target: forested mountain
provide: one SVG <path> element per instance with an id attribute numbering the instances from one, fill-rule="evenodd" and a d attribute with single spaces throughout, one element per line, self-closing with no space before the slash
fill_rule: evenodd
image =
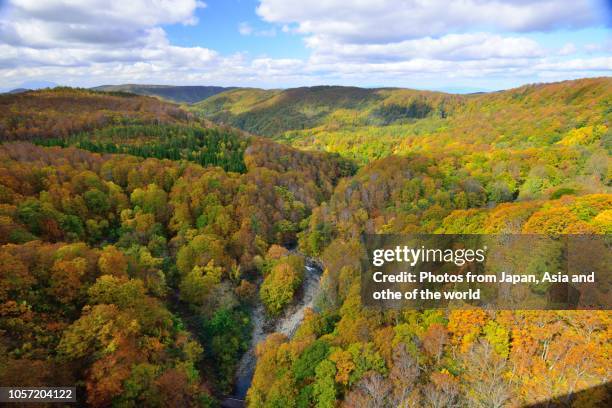
<path id="1" fill-rule="evenodd" d="M 578 391 L 611 381 L 610 311 L 518 311 L 464 310 L 376 311 L 362 307 L 360 296 L 360 233 L 612 233 L 610 116 L 611 80 L 606 78 L 532 86 L 491 94 L 463 96 L 403 90 L 320 87 L 281 91 L 239 89 L 221 93 L 198 105 L 197 115 L 155 98 L 66 88 L 0 96 L 0 356 L 0 382 L 27 385 L 78 385 L 81 402 L 93 406 L 217 406 L 219 397 L 231 393 L 237 362 L 250 345 L 252 309 L 261 301 L 271 321 L 290 306 L 303 280 L 305 255 L 322 262 L 321 294 L 293 337 L 273 333 L 257 347 L 257 365 L 246 403 L 252 407 L 519 406 L 549 400 L 577 406 L 601 406 L 607 399 L 606 389 L 577 395 Z M 308 148 L 304 150 L 228 127 L 218 127 L 199 117 L 205 111 L 207 117 Z"/>
<path id="2" fill-rule="evenodd" d="M 222 93 L 194 105 L 193 110 L 217 123 L 225 123 L 253 133 L 274 138 L 304 149 L 332 151 L 362 162 L 395 154 L 425 149 L 436 150 L 458 148 L 462 151 L 550 146 L 558 143 L 574 129 L 581 133 L 592 134 L 592 126 L 603 123 L 612 111 L 612 78 L 595 78 L 548 84 L 529 85 L 505 91 L 470 95 L 458 95 L 402 89 L 369 89 L 345 87 L 318 87 L 268 91 L 244 89 L 238 89 Z"/>
<path id="3" fill-rule="evenodd" d="M 0 95 L 0 140 L 30 140 L 36 138 L 57 138 L 66 137 L 80 131 L 88 131 L 120 124 L 171 124 L 194 121 L 193 116 L 175 105 L 163 102 L 155 98 L 138 96 L 124 93 L 107 93 L 95 92 L 85 89 L 55 88 L 51 90 L 28 91 L 24 93 Z"/>
<path id="4" fill-rule="evenodd" d="M 140 95 L 160 97 L 169 101 L 180 103 L 196 103 L 219 93 L 233 89 L 232 87 L 206 86 L 181 86 L 159 85 L 126 84 L 122 85 L 106 85 L 90 88 L 95 91 L 114 92 L 126 92 Z"/>

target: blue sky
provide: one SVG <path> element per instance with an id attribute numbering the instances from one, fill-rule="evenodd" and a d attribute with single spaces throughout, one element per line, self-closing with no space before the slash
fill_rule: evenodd
<path id="1" fill-rule="evenodd" d="M 393 0 L 328 0 L 315 2 L 300 0 L 149 0 L 5 0 L 0 2 L 0 89 L 10 89 L 24 84 L 53 83 L 75 86 L 128 83 L 243 86 L 274 88 L 331 84 L 366 86 L 392 86 L 464 92 L 504 89 L 528 83 L 612 75 L 611 0 Z"/>
<path id="2" fill-rule="evenodd" d="M 230 54 L 242 52 L 257 56 L 265 55 L 274 58 L 308 58 L 308 53 L 301 36 L 282 32 L 282 27 L 262 21 L 256 13 L 258 1 L 246 0 L 230 0 L 220 1 L 206 1 L 206 7 L 197 9 L 195 13 L 199 21 L 198 25 L 192 26 L 175 24 L 165 27 L 169 40 L 174 44 L 186 47 L 191 47 L 201 45 L 214 49 L 224 54 Z M 254 30 L 250 35 L 240 34 L 240 27 L 246 24 Z"/>

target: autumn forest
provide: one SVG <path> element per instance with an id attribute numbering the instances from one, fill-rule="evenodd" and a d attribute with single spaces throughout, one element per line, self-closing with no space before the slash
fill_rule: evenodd
<path id="1" fill-rule="evenodd" d="M 554 406 L 599 407 L 610 403 L 611 311 L 514 311 L 471 308 L 460 310 L 373 310 L 362 305 L 360 294 L 361 233 L 612 234 L 612 77 L 523 86 L 505 91 L 462 95 L 394 88 L 318 87 L 278 90 L 225 87 L 197 102 L 193 94 L 170 101 L 153 89 L 97 90 L 62 87 L 0 96 L 0 386 L 76 386 L 79 405 L 95 407 L 219 407 L 232 395 L 249 407 L 316 408 L 405 407 L 516 407 L 545 402 Z M 246 374 L 247 390 L 240 396 L 241 369 L 249 352 L 253 354 L 253 368 Z M 287 316 L 299 316 L 291 330 L 275 330 Z M 303 301 L 315 286 L 311 302 Z"/>

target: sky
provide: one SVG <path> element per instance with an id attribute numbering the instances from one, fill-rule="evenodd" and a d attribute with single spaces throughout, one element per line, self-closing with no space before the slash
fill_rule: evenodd
<path id="1" fill-rule="evenodd" d="M 0 0 L 0 89 L 7 90 L 22 86 L 33 87 L 55 84 L 88 87 L 106 84 L 138 83 L 148 84 L 245 86 L 267 88 L 281 88 L 318 85 L 386 86 L 461 92 L 487 91 L 511 88 L 525 84 L 598 76 L 612 76 L 612 0 L 204 0 Z"/>

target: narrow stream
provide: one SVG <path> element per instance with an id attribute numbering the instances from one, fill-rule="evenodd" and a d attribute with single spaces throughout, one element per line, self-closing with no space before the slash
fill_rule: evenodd
<path id="1" fill-rule="evenodd" d="M 297 293 L 298 299 L 292 305 L 288 307 L 284 314 L 273 322 L 269 323 L 266 318 L 265 308 L 261 302 L 257 302 L 251 313 L 251 317 L 253 325 L 253 329 L 250 348 L 242 357 L 239 363 L 236 373 L 235 391 L 234 392 L 236 398 L 244 399 L 251 383 L 255 368 L 256 362 L 255 349 L 258 343 L 264 340 L 268 334 L 275 332 L 279 332 L 284 334 L 291 338 L 296 331 L 304 316 L 304 312 L 307 307 L 313 307 L 315 299 L 319 293 L 320 285 L 321 268 L 314 262 L 307 259 L 304 274 L 304 279 L 301 290 Z"/>

